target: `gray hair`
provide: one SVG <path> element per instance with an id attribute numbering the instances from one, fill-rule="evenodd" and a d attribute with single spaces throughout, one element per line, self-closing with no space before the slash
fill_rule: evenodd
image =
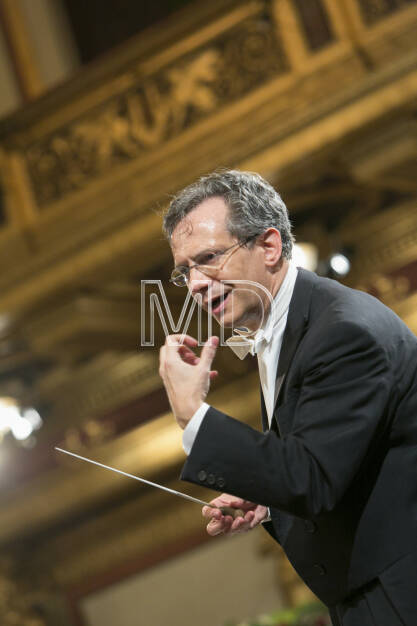
<path id="1" fill-rule="evenodd" d="M 233 170 L 218 170 L 199 179 L 178 193 L 172 200 L 169 207 L 164 216 L 163 227 L 164 234 L 170 240 L 174 229 L 183 218 L 205 200 L 212 197 L 222 197 L 230 210 L 226 225 L 228 232 L 240 242 L 244 242 L 249 238 L 261 234 L 270 227 L 276 228 L 280 232 L 282 241 L 282 256 L 287 259 L 291 259 L 294 241 L 287 209 L 278 192 L 265 180 L 259 175 L 255 173 Z"/>

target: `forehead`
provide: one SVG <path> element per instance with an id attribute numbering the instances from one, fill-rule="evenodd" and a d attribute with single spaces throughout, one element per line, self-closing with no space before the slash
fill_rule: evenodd
<path id="1" fill-rule="evenodd" d="M 174 259 L 184 259 L 197 253 L 204 248 L 234 242 L 226 227 L 226 220 L 228 213 L 228 208 L 224 200 L 218 197 L 214 197 L 205 200 L 194 209 L 177 225 L 172 234 L 171 239 L 171 245 Z"/>

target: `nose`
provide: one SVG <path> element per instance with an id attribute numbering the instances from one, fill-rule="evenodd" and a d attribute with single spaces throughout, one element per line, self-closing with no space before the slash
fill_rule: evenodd
<path id="1" fill-rule="evenodd" d="M 210 287 L 212 283 L 212 280 L 197 268 L 192 268 L 190 272 L 188 287 L 190 291 L 192 296 L 194 297 L 198 294 L 204 295 L 204 294 Z"/>

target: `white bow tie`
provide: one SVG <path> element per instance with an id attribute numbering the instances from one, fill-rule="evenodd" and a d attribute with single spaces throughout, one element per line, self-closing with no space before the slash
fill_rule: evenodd
<path id="1" fill-rule="evenodd" d="M 226 340 L 226 343 L 233 351 L 237 355 L 239 359 L 243 360 L 248 354 L 256 355 L 262 343 L 266 338 L 263 330 L 261 329 L 257 331 L 254 337 L 251 337 L 252 332 L 247 329 L 237 328 L 232 331 L 236 333 Z"/>

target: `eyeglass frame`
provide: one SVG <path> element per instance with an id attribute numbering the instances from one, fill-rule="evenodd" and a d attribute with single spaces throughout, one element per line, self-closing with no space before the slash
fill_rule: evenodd
<path id="1" fill-rule="evenodd" d="M 202 273 L 207 274 L 202 268 L 206 268 L 211 273 L 212 271 L 217 272 L 222 270 L 227 262 L 233 254 L 234 251 L 245 245 L 260 235 L 258 233 L 247 238 L 242 242 L 237 242 L 222 252 L 214 253 L 213 258 L 226 255 L 226 256 L 222 263 L 216 266 L 201 264 L 196 264 L 189 266 L 179 266 L 173 269 L 169 281 L 180 287 L 184 287 L 188 284 L 190 271 L 195 268 L 199 268 Z M 179 284 L 175 282 L 176 279 L 172 277 L 172 274 L 182 268 L 187 271 L 180 273 L 177 277 L 183 276 L 185 279 L 183 284 Z"/>

